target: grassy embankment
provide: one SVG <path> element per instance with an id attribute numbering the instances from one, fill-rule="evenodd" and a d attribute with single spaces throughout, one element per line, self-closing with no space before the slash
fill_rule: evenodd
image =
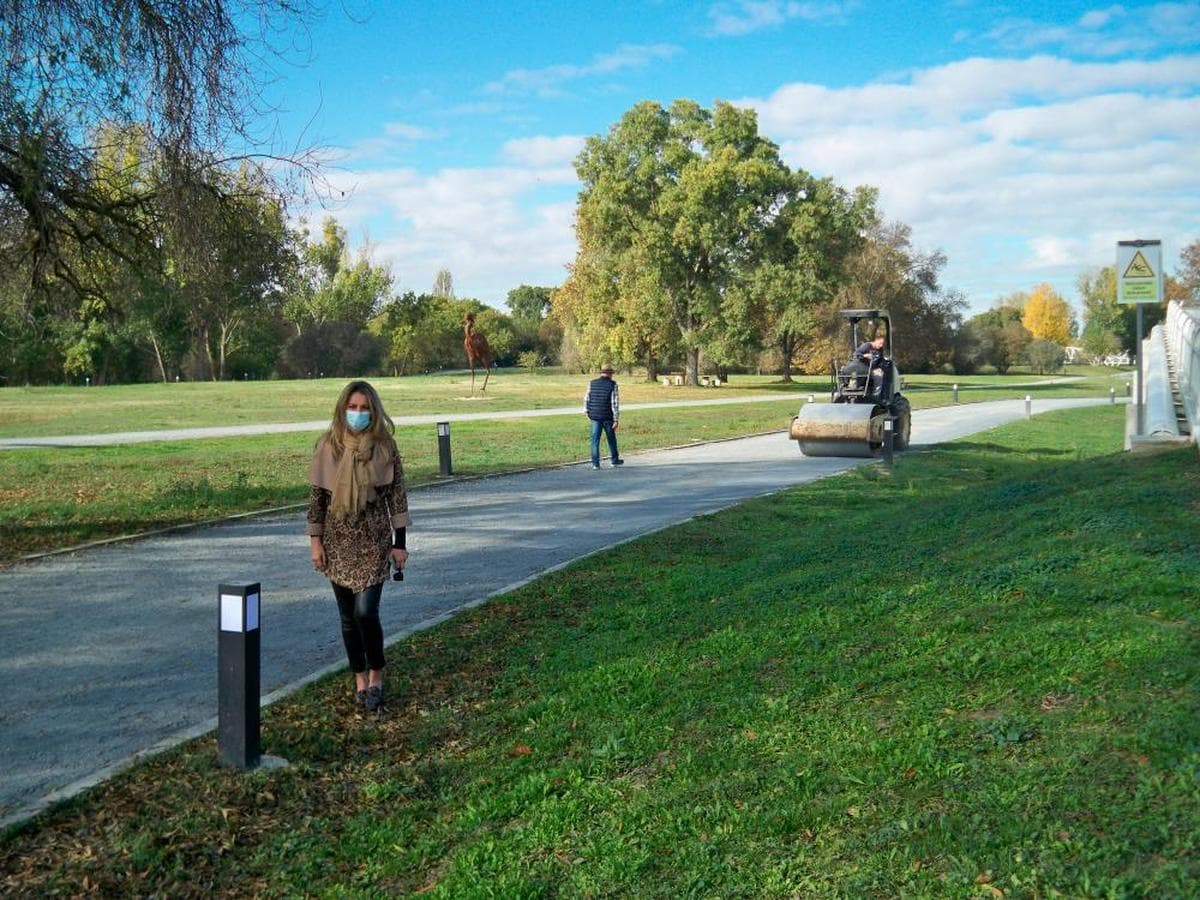
<path id="1" fill-rule="evenodd" d="M 264 750 L 291 760 L 289 769 L 238 776 L 217 770 L 212 738 L 194 741 L 118 778 L 6 839 L 0 849 L 5 892 L 187 896 L 238 895 L 621 896 L 1175 897 L 1191 895 L 1200 876 L 1200 617 L 1200 473 L 1193 448 L 1137 458 L 1120 452 L 1124 410 L 1104 406 L 1036 417 L 937 450 L 901 457 L 891 477 L 875 465 L 739 506 L 583 561 L 391 648 L 392 684 L 405 686 L 381 719 L 353 711 L 341 676 L 314 685 L 271 708 L 264 722 Z"/>
<path id="2" fill-rule="evenodd" d="M 0 450 L 0 565 L 20 556 L 143 531 L 298 503 L 307 496 L 305 478 L 316 432 L 86 448 L 37 448 Z M 60 435 L 324 420 L 344 381 L 343 380 L 118 386 L 105 388 L 19 388 L 0 390 L 0 437 Z M 623 453 L 783 429 L 807 394 L 823 395 L 828 381 L 809 377 L 786 386 L 769 377 L 739 376 L 722 389 L 667 387 L 630 378 L 622 381 L 623 404 L 778 395 L 780 401 L 703 407 L 628 411 L 620 435 Z M 452 429 L 454 474 L 464 476 L 572 462 L 587 458 L 586 431 L 577 416 L 455 423 Z M 505 371 L 493 378 L 487 398 L 469 396 L 462 375 L 382 379 L 377 382 L 390 413 L 405 415 L 579 406 L 582 377 Z M 953 403 L 952 381 L 960 382 L 960 401 L 1006 398 L 1031 393 L 1036 397 L 1101 396 L 1115 383 L 1110 370 L 1087 371 L 1087 378 L 1072 383 L 1022 387 L 1036 378 L 1026 375 L 951 379 L 942 375 L 909 377 L 909 393 L 916 407 Z M 398 437 L 412 485 L 436 480 L 438 469 L 436 434 L 433 426 L 400 427 Z"/>

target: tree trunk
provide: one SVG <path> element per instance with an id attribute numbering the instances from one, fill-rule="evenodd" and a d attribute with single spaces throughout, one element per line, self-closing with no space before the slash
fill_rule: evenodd
<path id="1" fill-rule="evenodd" d="M 150 331 L 150 339 L 157 363 L 159 368 L 162 380 L 165 384 L 168 380 L 160 347 L 153 331 Z"/>
<path id="2" fill-rule="evenodd" d="M 688 348 L 686 355 L 686 370 L 685 380 L 687 384 L 694 386 L 699 386 L 699 363 L 700 351 L 698 347 Z"/>
<path id="3" fill-rule="evenodd" d="M 647 382 L 652 382 L 657 381 L 658 376 L 657 361 L 653 352 L 648 352 L 646 356 Z"/>
<path id="4" fill-rule="evenodd" d="M 225 380 L 226 374 L 226 353 L 229 340 L 230 340 L 230 328 L 226 323 L 222 323 L 220 331 L 220 339 L 218 347 L 219 371 L 219 376 L 213 380 L 221 381 Z"/>
<path id="5" fill-rule="evenodd" d="M 794 338 L 791 332 L 789 331 L 784 333 L 780 340 L 781 362 L 781 381 L 785 383 L 791 383 L 793 380 L 791 376 L 792 370 L 792 358 L 794 350 Z"/>
<path id="6" fill-rule="evenodd" d="M 209 380 L 216 381 L 216 362 L 214 358 L 211 336 L 208 328 L 205 328 L 202 334 L 205 357 L 207 363 L 208 375 Z"/>

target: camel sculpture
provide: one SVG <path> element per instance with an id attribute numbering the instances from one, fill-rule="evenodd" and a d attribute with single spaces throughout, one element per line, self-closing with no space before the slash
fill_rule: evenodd
<path id="1" fill-rule="evenodd" d="M 481 392 L 485 392 L 487 383 L 493 363 L 493 353 L 484 334 L 475 330 L 475 313 L 467 313 L 464 318 L 464 346 L 471 368 L 471 391 L 474 391 L 475 370 L 477 365 L 482 366 L 485 370 L 485 377 Z"/>

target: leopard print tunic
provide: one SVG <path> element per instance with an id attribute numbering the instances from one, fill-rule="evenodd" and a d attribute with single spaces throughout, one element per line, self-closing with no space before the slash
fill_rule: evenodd
<path id="1" fill-rule="evenodd" d="M 392 529 L 410 525 L 407 495 L 404 483 L 402 463 L 398 450 L 393 442 L 394 475 L 391 484 L 376 486 L 377 496 L 375 501 L 367 503 L 362 513 L 347 519 L 334 519 L 327 517 L 331 496 L 329 490 L 311 484 L 307 516 L 307 534 L 322 536 L 327 564 L 322 571 L 333 582 L 357 592 L 385 580 L 389 573 L 389 551 L 392 545 Z"/>

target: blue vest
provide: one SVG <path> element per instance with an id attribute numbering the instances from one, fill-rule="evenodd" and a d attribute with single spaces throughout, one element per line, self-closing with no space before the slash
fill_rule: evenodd
<path id="1" fill-rule="evenodd" d="M 613 415 L 611 398 L 617 384 L 610 378 L 602 376 L 590 382 L 587 398 L 586 409 L 589 419 L 597 421 L 613 421 Z"/>

